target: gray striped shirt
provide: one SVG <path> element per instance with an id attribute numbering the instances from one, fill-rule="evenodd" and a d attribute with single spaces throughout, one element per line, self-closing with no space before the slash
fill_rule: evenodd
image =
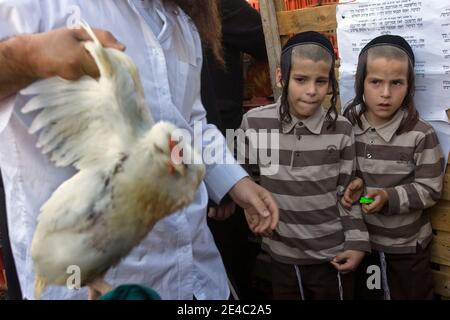
<path id="1" fill-rule="evenodd" d="M 429 216 L 422 210 L 435 204 L 440 198 L 443 185 L 444 160 L 437 137 L 431 125 L 420 119 L 412 130 L 399 135 L 395 134 L 406 112 L 400 109 L 389 122 L 377 128 L 372 127 L 365 117 L 361 117 L 363 128 L 354 127 L 355 133 L 358 168 L 357 173 L 364 181 L 367 191 L 372 189 L 383 188 L 387 191 L 389 198 L 381 212 L 364 216 L 369 233 L 373 249 L 389 253 L 414 253 L 418 242 L 423 248 L 429 243 L 432 237 L 432 231 Z"/>
<path id="2" fill-rule="evenodd" d="M 270 150 L 270 153 L 279 152 L 279 168 L 275 174 L 266 174 L 265 166 L 259 165 L 261 185 L 272 193 L 280 208 L 280 221 L 272 237 L 263 239 L 263 247 L 275 259 L 281 262 L 300 265 L 321 263 L 332 259 L 339 253 L 345 250 L 354 250 L 371 251 L 367 230 L 363 220 L 359 206 L 354 206 L 350 212 L 340 207 L 338 199 L 354 174 L 356 167 L 354 137 L 351 124 L 343 117 L 338 117 L 335 131 L 326 127 L 331 123 L 326 118 L 326 111 L 321 108 L 309 118 L 301 120 L 293 117 L 291 124 L 281 126 L 278 113 L 279 103 L 252 110 L 245 114 L 241 126 L 243 130 L 254 129 L 258 131 L 269 130 L 272 139 L 278 139 L 279 150 Z"/>

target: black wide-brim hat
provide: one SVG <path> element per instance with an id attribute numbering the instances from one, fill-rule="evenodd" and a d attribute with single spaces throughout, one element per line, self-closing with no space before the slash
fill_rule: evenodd
<path id="1" fill-rule="evenodd" d="M 305 32 L 299 33 L 291 37 L 283 47 L 282 50 L 282 55 L 294 47 L 303 44 L 313 44 L 318 45 L 322 47 L 327 50 L 334 59 L 334 49 L 332 43 L 325 36 L 320 33 L 313 31 L 309 31 Z"/>
<path id="2" fill-rule="evenodd" d="M 373 39 L 368 43 L 364 47 L 361 51 L 359 55 L 363 54 L 365 52 L 369 49 L 378 46 L 383 46 L 388 45 L 396 47 L 404 51 L 409 57 L 413 65 L 415 62 L 415 57 L 412 49 L 408 42 L 402 37 L 397 35 L 382 35 Z"/>

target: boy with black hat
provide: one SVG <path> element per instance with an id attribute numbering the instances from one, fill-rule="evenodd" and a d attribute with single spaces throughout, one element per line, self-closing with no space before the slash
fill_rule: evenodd
<path id="1" fill-rule="evenodd" d="M 349 105 L 344 114 L 354 125 L 357 153 L 358 175 L 362 180 L 354 180 L 342 199 L 344 205 L 349 205 L 360 196 L 363 190 L 362 179 L 365 185 L 366 196 L 374 199 L 374 203 L 361 205 L 370 236 L 373 253 L 365 259 L 358 271 L 358 297 L 365 299 L 420 299 L 433 299 L 430 263 L 430 242 L 432 238 L 432 231 L 429 217 L 423 210 L 435 204 L 440 198 L 444 168 L 443 155 L 433 127 L 419 117 L 414 105 L 414 55 L 411 47 L 403 37 L 392 35 L 382 35 L 369 42 L 362 50 L 359 56 L 355 80 L 355 97 Z M 380 265 L 382 290 L 377 288 L 374 270 L 376 265 Z"/>
<path id="2" fill-rule="evenodd" d="M 279 155 L 279 163 L 266 164 L 258 163 L 261 174 L 261 185 L 272 192 L 280 208 L 280 223 L 271 236 L 263 238 L 262 246 L 272 256 L 272 286 L 275 299 L 353 299 L 353 272 L 370 248 L 367 230 L 357 206 L 346 212 L 339 204 L 339 198 L 354 174 L 356 166 L 354 138 L 351 124 L 343 117 L 338 115 L 336 108 L 337 86 L 334 70 L 335 63 L 334 50 L 329 40 L 317 32 L 305 32 L 293 36 L 283 48 L 280 67 L 277 71 L 278 84 L 283 87 L 281 99 L 275 104 L 252 110 L 245 115 L 241 126 L 244 130 L 252 129 L 261 134 L 268 129 L 271 142 L 268 154 Z M 331 106 L 328 110 L 323 108 L 324 99 L 332 91 Z M 250 152 L 254 149 L 264 150 L 267 146 L 255 146 L 249 140 Z M 278 142 L 279 148 L 273 147 Z"/>

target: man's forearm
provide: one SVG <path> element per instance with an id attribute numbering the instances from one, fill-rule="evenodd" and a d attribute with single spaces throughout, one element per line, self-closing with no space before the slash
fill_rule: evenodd
<path id="1" fill-rule="evenodd" d="M 24 36 L 18 36 L 0 42 L 0 101 L 5 98 L 16 93 L 21 89 L 25 87 L 33 81 L 32 77 L 29 76 L 29 71 L 27 66 L 26 37 Z"/>

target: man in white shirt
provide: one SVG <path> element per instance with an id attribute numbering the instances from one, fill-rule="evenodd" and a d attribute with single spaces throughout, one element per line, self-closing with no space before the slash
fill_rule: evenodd
<path id="1" fill-rule="evenodd" d="M 201 122 L 203 131 L 216 128 L 206 123 L 205 112 L 200 99 L 200 74 L 202 59 L 202 51 L 199 33 L 214 47 L 213 37 L 204 30 L 211 27 L 205 17 L 211 16 L 211 0 L 99 0 L 94 1 L 72 0 L 26 0 L 20 1 L 0 0 L 0 164 L 4 179 L 10 239 L 22 292 L 25 298 L 32 299 L 34 278 L 30 247 L 39 209 L 60 183 L 74 174 L 74 168 L 57 168 L 35 147 L 36 137 L 27 133 L 32 117 L 19 112 L 26 99 L 17 92 L 36 79 L 57 76 L 76 80 L 84 74 L 96 75 L 98 71 L 81 44 L 90 38 L 82 30 L 64 28 L 76 19 L 82 19 L 96 29 L 96 34 L 105 46 L 126 50 L 138 66 L 147 101 L 155 120 L 169 120 L 178 126 L 192 131 L 194 123 Z M 278 219 L 278 208 L 269 192 L 252 182 L 241 167 L 235 164 L 215 164 L 207 165 L 206 177 L 197 192 L 195 199 L 189 206 L 158 222 L 146 238 L 117 266 L 108 272 L 105 279 L 114 286 L 124 283 L 139 283 L 153 288 L 165 299 L 227 299 L 229 295 L 225 270 L 206 223 L 206 208 L 208 196 L 217 202 L 227 193 L 260 223 L 253 230 L 262 234 L 274 229 Z M 66 299 L 87 298 L 87 292 L 52 286 L 45 291 L 43 299 Z M 226 148 L 223 136 L 212 141 L 203 141 L 204 148 L 213 145 L 223 147 L 229 163 L 232 156 Z M 178 1 L 191 13 L 194 21 L 177 6 Z M 208 11 L 196 21 L 203 9 Z"/>

